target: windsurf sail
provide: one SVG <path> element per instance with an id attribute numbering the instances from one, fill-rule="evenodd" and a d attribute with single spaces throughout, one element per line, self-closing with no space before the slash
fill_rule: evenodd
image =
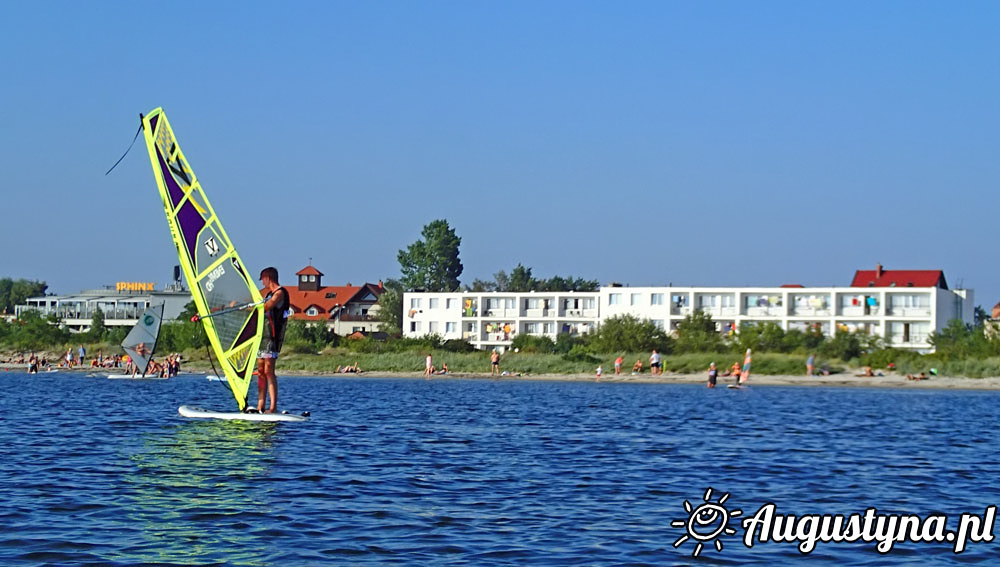
<path id="1" fill-rule="evenodd" d="M 144 378 L 149 362 L 153 355 L 161 326 L 164 304 L 157 305 L 148 307 L 143 313 L 136 324 L 121 343 L 122 348 L 126 351 L 136 368 L 142 372 Z"/>
<path id="2" fill-rule="evenodd" d="M 751 350 L 749 347 L 746 352 L 740 376 L 739 383 L 740 384 L 746 383 L 749 379 L 751 366 Z"/>
<path id="3" fill-rule="evenodd" d="M 177 250 L 180 264 L 211 346 L 241 411 L 245 408 L 256 357 L 264 329 L 262 300 L 253 278 L 248 273 L 181 149 L 162 109 L 156 108 L 142 118 L 144 135 L 172 238 Z M 236 310 L 229 309 L 240 305 L 250 307 Z"/>

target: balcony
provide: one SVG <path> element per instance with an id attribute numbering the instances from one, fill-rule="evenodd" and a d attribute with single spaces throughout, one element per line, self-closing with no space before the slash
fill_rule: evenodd
<path id="1" fill-rule="evenodd" d="M 931 309 L 928 307 L 897 307 L 889 306 L 886 310 L 886 314 L 891 316 L 912 317 L 931 317 Z"/>

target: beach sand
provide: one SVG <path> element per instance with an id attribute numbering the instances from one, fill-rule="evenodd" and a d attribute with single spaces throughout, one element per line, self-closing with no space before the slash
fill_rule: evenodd
<path id="1" fill-rule="evenodd" d="M 975 378 L 932 376 L 924 380 L 907 380 L 905 375 L 892 373 L 884 376 L 868 377 L 856 376 L 853 372 L 826 376 L 758 375 L 751 374 L 748 384 L 752 386 L 801 386 L 902 388 L 919 389 L 1000 390 L 1000 377 Z M 489 373 L 474 373 L 454 372 L 446 375 L 433 375 L 432 380 L 466 379 L 489 380 L 583 381 L 591 382 L 595 381 L 594 373 L 509 375 L 492 378 Z M 600 378 L 600 383 L 670 383 L 707 385 L 707 373 L 687 374 L 666 374 L 654 377 L 649 374 L 633 375 L 624 373 L 619 376 L 605 374 Z M 321 377 L 332 378 L 424 378 L 422 371 L 404 372 L 371 371 L 360 374 L 337 374 L 326 372 L 283 370 L 278 368 L 279 376 Z M 25 365 L 0 363 L 0 371 L 11 372 L 25 371 Z M 184 373 L 212 373 L 208 367 L 202 368 L 198 365 L 188 365 L 183 368 Z M 67 374 L 84 374 L 100 370 L 88 367 L 60 371 Z M 719 376 L 716 388 L 723 388 L 735 382 L 732 377 Z M 99 369 L 105 373 L 109 369 Z"/>
<path id="2" fill-rule="evenodd" d="M 850 373 L 825 376 L 751 375 L 748 384 L 752 386 L 792 386 L 857 387 L 935 389 L 1000 390 L 1000 377 L 972 378 L 933 376 L 925 380 L 907 380 L 905 375 L 894 374 L 872 377 L 861 377 Z M 435 375 L 430 380 L 466 379 L 499 380 L 576 381 L 595 382 L 594 374 L 541 374 L 511 375 L 494 378 L 487 373 L 470 373 L 454 372 L 447 375 Z M 668 374 L 660 376 L 623 374 L 619 376 L 605 374 L 600 378 L 600 383 L 646 383 L 650 384 L 669 383 L 707 385 L 707 374 Z M 423 372 L 363 372 L 360 377 L 419 378 L 424 379 Z M 354 374 L 338 374 L 334 375 L 312 372 L 282 371 L 278 374 L 289 376 L 342 377 L 359 377 Z M 725 388 L 735 381 L 730 377 L 719 377 L 716 388 Z"/>

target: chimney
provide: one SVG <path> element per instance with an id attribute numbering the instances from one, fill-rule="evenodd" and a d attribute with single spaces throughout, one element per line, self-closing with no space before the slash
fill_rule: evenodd
<path id="1" fill-rule="evenodd" d="M 882 277 L 884 272 L 883 267 L 879 262 L 876 266 L 876 271 L 875 269 L 876 275 L 876 279 L 880 278 Z"/>
<path id="2" fill-rule="evenodd" d="M 380 279 L 378 282 L 378 287 L 380 290 L 384 288 L 383 281 Z"/>

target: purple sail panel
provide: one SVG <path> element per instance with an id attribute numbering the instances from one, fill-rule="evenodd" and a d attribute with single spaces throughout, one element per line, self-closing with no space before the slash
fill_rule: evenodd
<path id="1" fill-rule="evenodd" d="M 184 198 L 185 194 L 184 192 L 174 179 L 172 174 L 164 159 L 159 147 L 157 145 L 156 152 L 161 171 L 161 174 L 167 186 L 173 207 L 176 207 L 180 201 Z"/>
<path id="2" fill-rule="evenodd" d="M 150 124 L 151 132 L 155 133 L 156 129 L 156 125 L 158 122 L 159 115 L 157 115 L 150 118 L 149 122 Z"/>
<path id="3" fill-rule="evenodd" d="M 258 317 L 256 311 L 253 311 L 251 316 L 250 316 L 246 325 L 239 336 L 233 344 L 234 346 L 242 343 L 252 338 L 256 334 L 257 328 L 257 321 Z"/>
<path id="4" fill-rule="evenodd" d="M 178 211 L 176 218 L 179 229 L 185 241 L 192 264 L 194 264 L 196 258 L 195 251 L 197 244 L 197 239 L 199 234 L 206 224 L 205 220 L 189 199 Z"/>

